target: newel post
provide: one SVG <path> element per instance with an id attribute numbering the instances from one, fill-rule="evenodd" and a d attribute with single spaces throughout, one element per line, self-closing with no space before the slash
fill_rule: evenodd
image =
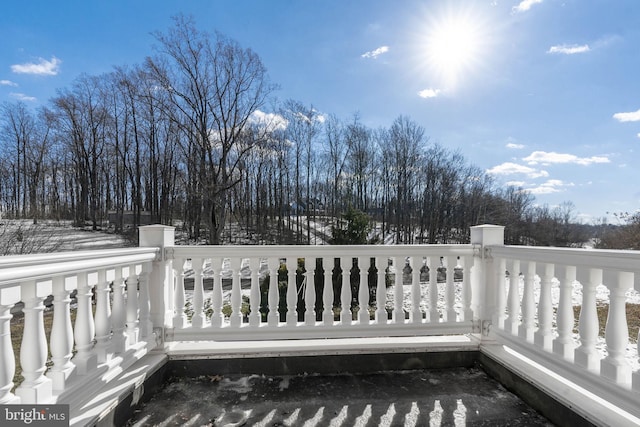
<path id="1" fill-rule="evenodd" d="M 471 306 L 474 313 L 474 321 L 478 321 L 483 338 L 488 335 L 493 324 L 497 327 L 498 314 L 497 310 L 498 286 L 500 282 L 496 266 L 497 262 L 491 254 L 491 247 L 504 246 L 504 226 L 490 225 L 471 226 L 470 232 L 471 242 L 474 248 L 474 262 L 472 270 L 471 282 L 472 294 Z"/>
<path id="2" fill-rule="evenodd" d="M 164 328 L 172 328 L 174 290 L 173 285 L 172 263 L 171 259 L 167 257 L 165 249 L 174 246 L 175 232 L 175 227 L 160 225 L 139 226 L 139 247 L 155 247 L 160 249 L 159 255 L 151 264 L 151 268 L 148 275 L 149 309 L 150 320 L 158 338 L 164 338 Z"/>

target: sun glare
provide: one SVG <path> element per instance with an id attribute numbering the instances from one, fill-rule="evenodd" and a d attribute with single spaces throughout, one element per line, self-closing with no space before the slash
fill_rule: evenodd
<path id="1" fill-rule="evenodd" d="M 464 10 L 451 10 L 446 13 L 434 17 L 429 20 L 423 36 L 424 60 L 428 68 L 437 78 L 445 90 L 454 89 L 466 76 L 474 71 L 479 65 L 487 39 L 486 23 L 479 14 L 472 9 Z"/>

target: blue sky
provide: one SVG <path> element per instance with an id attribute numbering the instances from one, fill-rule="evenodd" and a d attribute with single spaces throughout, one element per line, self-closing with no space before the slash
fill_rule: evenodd
<path id="1" fill-rule="evenodd" d="M 610 213 L 640 209 L 640 170 L 638 166 L 640 139 L 640 3 L 636 0 L 516 0 L 452 1 L 380 0 L 266 1 L 232 0 L 107 0 L 95 1 L 5 0 L 0 7 L 0 103 L 22 100 L 37 109 L 82 73 L 97 74 L 111 71 L 113 67 L 140 63 L 153 52 L 153 30 L 165 31 L 177 13 L 193 16 L 199 30 L 218 31 L 259 53 L 273 82 L 279 84 L 278 99 L 296 99 L 326 114 L 334 113 L 347 121 L 356 111 L 369 127 L 389 126 L 402 113 L 423 126 L 431 141 L 462 152 L 469 161 L 494 175 L 498 182 L 516 184 L 534 193 L 537 203 L 552 206 L 570 200 L 585 223 Z"/>

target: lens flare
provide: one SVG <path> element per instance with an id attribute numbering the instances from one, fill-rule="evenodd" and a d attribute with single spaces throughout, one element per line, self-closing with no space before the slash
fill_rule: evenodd
<path id="1" fill-rule="evenodd" d="M 465 79 L 478 70 L 486 53 L 490 38 L 490 26 L 486 14 L 474 7 L 467 7 L 463 6 L 442 10 L 438 13 L 431 13 L 427 19 L 420 37 L 421 63 L 428 73 L 443 91 L 454 90 Z"/>

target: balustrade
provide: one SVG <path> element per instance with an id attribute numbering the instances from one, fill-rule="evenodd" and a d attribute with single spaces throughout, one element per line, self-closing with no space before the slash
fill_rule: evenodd
<path id="1" fill-rule="evenodd" d="M 499 260 L 498 272 L 506 265 L 508 288 L 506 306 L 498 316 L 507 314 L 497 336 L 521 348 L 530 358 L 544 360 L 545 365 L 551 363 L 574 380 L 582 381 L 593 389 L 600 389 L 611 396 L 621 396 L 617 389 L 629 389 L 640 390 L 640 373 L 632 368 L 626 355 L 630 342 L 627 322 L 626 305 L 627 292 L 640 282 L 638 265 L 639 253 L 625 251 L 592 251 L 548 248 L 511 247 L 493 248 L 492 252 Z M 607 322 L 601 325 L 598 316 L 599 304 L 606 304 L 608 309 Z M 580 306 L 577 328 L 575 331 L 574 303 Z M 500 292 L 507 284 L 499 279 Z M 605 292 L 597 291 L 603 287 L 607 289 L 608 297 Z M 600 332 L 603 327 L 604 337 Z"/>
<path id="2" fill-rule="evenodd" d="M 477 334 L 479 345 L 497 343 L 516 348 L 532 359 L 574 380 L 583 374 L 591 384 L 607 388 L 640 391 L 640 373 L 629 364 L 625 354 L 629 341 L 624 294 L 640 283 L 637 253 L 503 246 L 499 238 L 482 242 L 482 248 L 473 245 L 300 247 L 231 247 L 173 246 L 172 237 L 158 244 L 142 239 L 150 248 L 0 259 L 0 403 L 48 403 L 71 396 L 72 388 L 109 380 L 109 372 L 123 369 L 141 356 L 140 349 L 152 349 L 159 338 L 170 341 L 249 340 L 461 334 Z M 11 309 L 21 301 L 24 321 L 19 360 L 24 381 L 13 392 L 16 369 L 10 331 Z M 599 337 L 597 289 L 607 288 L 609 310 L 603 337 Z M 53 305 L 53 323 L 47 338 L 44 323 L 45 300 Z M 580 308 L 576 331 L 573 304 L 578 300 Z M 51 354 L 51 367 L 46 366 L 48 350 Z"/>
<path id="3" fill-rule="evenodd" d="M 124 330 L 125 313 L 130 313 L 127 321 L 137 329 L 141 324 L 138 314 L 144 311 L 147 336 L 152 334 L 149 324 L 148 287 L 142 294 L 147 309 L 139 309 L 137 293 L 138 283 L 142 290 L 147 286 L 143 260 L 152 260 L 156 255 L 157 249 L 128 249 L 112 251 L 96 251 L 81 253 L 32 256 L 5 257 L 0 264 L 0 404 L 17 403 L 47 404 L 73 394 L 87 398 L 82 388 L 92 384 L 98 387 L 101 376 L 111 369 L 123 369 L 136 359 L 126 353 Z M 16 368 L 11 336 L 11 308 L 20 302 L 23 315 L 21 342 L 19 353 L 19 366 L 23 381 L 13 391 Z M 129 295 L 124 299 L 122 268 L 128 269 Z M 45 325 L 45 310 L 52 319 L 49 337 Z M 114 353 L 120 353 L 120 363 L 113 363 Z M 47 356 L 50 351 L 51 365 L 47 368 Z M 113 302 L 110 300 L 113 286 Z M 121 336 L 122 345 L 117 344 Z"/>
<path id="4" fill-rule="evenodd" d="M 259 247 L 225 248 L 226 257 L 215 256 L 216 247 L 172 247 L 173 265 L 171 282 L 174 288 L 174 311 L 171 317 L 171 336 L 176 340 L 205 340 L 214 337 L 229 339 L 254 339 L 272 337 L 302 337 L 307 330 L 312 336 L 327 336 L 326 328 L 339 328 L 338 336 L 358 336 L 369 327 L 373 330 L 385 326 L 399 335 L 471 332 L 473 326 L 472 295 L 470 275 L 473 257 L 469 246 L 445 246 L 393 247 L 351 247 L 337 251 L 335 247 L 300 247 L 292 251 L 291 247 Z M 439 329 L 416 330 L 412 328 L 434 323 Z M 283 254 L 280 258 L 272 257 L 273 252 Z"/>

